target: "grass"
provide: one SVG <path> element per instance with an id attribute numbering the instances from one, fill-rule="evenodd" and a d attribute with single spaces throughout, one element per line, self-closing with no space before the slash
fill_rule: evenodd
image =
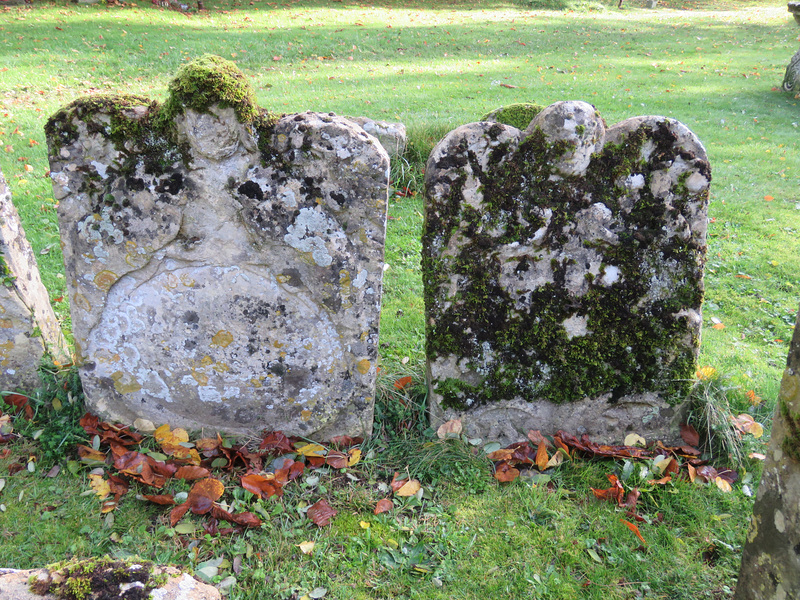
<path id="1" fill-rule="evenodd" d="M 186 517 L 197 531 L 183 534 L 170 527 L 163 510 L 127 496 L 113 516 L 101 515 L 84 470 L 43 477 L 63 445 L 56 434 L 74 421 L 37 434 L 49 419 L 58 417 L 51 391 L 36 396 L 37 420 L 1 460 L 0 554 L 6 566 L 29 567 L 71 556 L 140 554 L 153 560 L 195 567 L 210 559 L 225 557 L 218 579 L 233 575 L 239 580 L 229 594 L 235 598 L 292 598 L 324 586 L 328 598 L 460 598 L 528 596 L 534 598 L 730 598 L 751 503 L 740 481 L 731 493 L 686 482 L 642 487 L 643 544 L 619 521 L 627 515 L 591 497 L 589 487 L 607 487 L 606 475 L 623 467 L 612 462 L 579 461 L 561 467 L 544 479 L 497 485 L 485 458 L 466 442 L 433 440 L 424 421 L 424 398 L 418 388 L 396 391 L 393 381 L 408 374 L 422 381 L 424 325 L 419 258 L 422 217 L 422 170 L 430 148 L 448 131 L 504 104 L 580 99 L 592 102 L 609 124 L 640 114 L 664 114 L 686 123 L 705 144 L 713 168 L 704 326 L 700 364 L 714 366 L 724 377 L 718 389 L 701 388 L 700 398 L 768 424 L 791 335 L 800 287 L 798 100 L 777 91 L 799 33 L 785 6 L 763 1 L 669 0 L 648 11 L 639 0 L 601 5 L 575 1 L 563 12 L 554 2 L 440 1 L 327 2 L 312 0 L 243 3 L 207 1 L 208 13 L 184 15 L 137 1 L 111 7 L 54 2 L 0 9 L 0 167 L 7 178 L 59 316 L 69 330 L 68 306 L 42 126 L 49 115 L 74 98 L 95 91 L 146 94 L 163 101 L 169 80 L 183 63 L 208 51 L 233 60 L 249 77 L 260 105 L 278 112 L 313 110 L 405 122 L 411 139 L 406 161 L 393 165 L 381 338 L 382 380 L 375 437 L 364 444 L 366 459 L 349 473 L 329 472 L 320 485 L 299 484 L 280 501 L 255 501 L 229 481 L 228 499 L 269 515 L 266 528 L 230 536 L 204 534 L 200 517 Z M 429 499 L 404 501 L 391 516 L 370 514 L 392 472 L 407 470 L 422 481 Z M 302 510 L 324 494 L 340 512 L 331 527 L 318 531 Z M 302 555 L 296 544 L 317 541 L 313 555 Z M 741 475 L 757 476 L 757 467 L 745 460 Z M 20 461 L 27 468 L 5 476 L 9 464 Z M 29 456 L 38 456 L 35 473 L 27 470 Z M 747 392 L 766 400 L 753 406 Z"/>

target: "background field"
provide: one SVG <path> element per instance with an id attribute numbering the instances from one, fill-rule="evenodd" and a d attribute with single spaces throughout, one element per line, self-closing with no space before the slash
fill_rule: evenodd
<path id="1" fill-rule="evenodd" d="M 36 3 L 33 8 L 0 8 L 0 160 L 58 313 L 69 329 L 68 307 L 42 127 L 48 116 L 73 99 L 88 93 L 137 93 L 164 100 L 167 83 L 182 63 L 206 52 L 232 59 L 251 79 L 260 105 L 276 112 L 319 111 L 405 122 L 412 141 L 407 163 L 395 164 L 396 187 L 391 200 L 380 353 L 390 389 L 394 377 L 410 372 L 419 380 L 423 360 L 424 325 L 419 258 L 423 205 L 420 193 L 423 163 L 431 147 L 449 130 L 506 103 L 529 101 L 545 104 L 573 98 L 593 103 L 609 125 L 631 116 L 654 114 L 677 118 L 694 131 L 707 147 L 713 174 L 701 364 L 716 367 L 734 412 L 747 411 L 768 425 L 794 322 L 800 288 L 799 101 L 779 90 L 786 64 L 797 48 L 799 29 L 781 2 L 661 2 L 656 10 L 643 9 L 643 2 L 625 1 L 624 6 L 575 3 L 567 10 L 534 2 L 332 2 L 207 2 L 208 12 L 185 15 L 136 1 L 114 6 Z M 602 487 L 608 467 L 592 466 L 562 476 L 564 494 L 544 521 L 560 549 L 578 544 L 576 559 L 600 587 L 575 585 L 554 546 L 541 546 L 540 568 L 525 570 L 512 560 L 497 574 L 497 594 L 528 594 L 532 597 L 677 598 L 728 597 L 750 500 L 738 489 L 724 498 L 715 490 L 676 489 L 682 502 L 702 506 L 686 522 L 672 523 L 656 555 L 625 551 L 625 556 L 594 565 L 582 545 L 603 536 L 596 531 L 605 507 L 565 504 L 573 493 L 585 499 L 588 484 Z M 404 574 L 377 588 L 360 583 L 353 597 L 416 597 L 420 588 L 427 597 L 472 598 L 482 594 L 466 581 L 481 577 L 502 548 L 519 546 L 512 523 L 531 518 L 530 488 L 497 489 L 490 478 L 479 485 L 481 496 L 464 493 L 451 471 L 437 481 L 434 468 L 432 488 L 442 485 L 435 507 L 448 517 L 430 516 L 432 547 L 455 565 L 436 574 L 447 582 L 443 592 L 429 574 Z M 364 538 L 355 516 L 325 538 L 332 556 L 354 568 L 347 540 Z M 78 539 L 93 540 L 73 551 L 78 554 L 123 547 L 111 542 L 93 514 Z M 66 539 L 47 553 L 41 543 L 8 555 L 16 567 L 69 552 Z M 471 536 L 462 528 L 487 528 L 488 546 L 471 553 L 463 549 Z M 654 584 L 619 585 L 619 570 L 643 562 L 654 563 L 629 579 Z M 287 570 L 287 593 L 311 589 L 301 569 Z M 385 568 L 364 560 L 358 579 L 381 581 Z M 422 512 L 410 510 L 408 526 L 425 528 Z M 187 560 L 172 540 L 162 556 Z M 332 571 L 320 556 L 310 568 L 313 574 Z M 673 500 L 666 495 L 654 499 L 653 514 Z M 290 537 L 277 544 L 296 560 Z M 677 554 L 687 557 L 687 567 L 668 566 Z M 387 419 L 401 412 L 388 405 L 378 409 Z M 349 576 L 342 575 L 325 585 L 346 587 Z M 148 553 L 154 541 L 124 548 Z M 613 537 L 626 533 L 615 517 Z M 488 514 L 494 521 L 490 528 L 480 519 Z M 714 562 L 702 558 L 714 546 Z M 364 556 L 376 555 L 370 541 Z"/>

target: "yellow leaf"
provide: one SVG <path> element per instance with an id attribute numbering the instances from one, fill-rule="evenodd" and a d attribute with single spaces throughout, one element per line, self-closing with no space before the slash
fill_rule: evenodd
<path id="1" fill-rule="evenodd" d="M 542 471 L 546 469 L 549 462 L 549 458 L 544 441 L 542 441 L 538 446 L 536 455 L 535 462 L 540 471 Z"/>
<path id="2" fill-rule="evenodd" d="M 624 442 L 624 446 L 637 446 L 646 447 L 646 440 L 641 436 L 635 433 L 630 433 L 625 437 Z"/>
<path id="3" fill-rule="evenodd" d="M 558 466 L 565 461 L 565 454 L 563 450 L 559 448 L 557 452 L 551 457 L 546 466 L 546 469 L 549 468 Z"/>
<path id="4" fill-rule="evenodd" d="M 696 377 L 701 381 L 709 381 L 717 376 L 717 370 L 712 367 L 708 366 L 704 366 L 696 372 Z"/>
<path id="5" fill-rule="evenodd" d="M 313 552 L 315 545 L 315 541 L 307 541 L 301 543 L 297 545 L 303 554 L 309 555 Z"/>
<path id="6" fill-rule="evenodd" d="M 91 474 L 89 476 L 91 489 L 92 488 L 101 500 L 105 498 L 110 494 L 110 485 L 108 481 L 104 479 L 101 475 Z"/>
<path id="7" fill-rule="evenodd" d="M 369 529 L 371 527 L 371 523 L 366 521 L 360 521 L 359 525 L 360 523 L 361 528 L 365 529 Z"/>
<path id="8" fill-rule="evenodd" d="M 721 477 L 717 476 L 715 482 L 718 488 L 722 491 L 727 493 L 732 491 L 732 488 L 729 482 Z"/>
<path id="9" fill-rule="evenodd" d="M 296 449 L 297 453 L 304 456 L 311 457 L 324 457 L 325 453 L 324 447 L 318 444 L 309 443 L 302 446 Z"/>
<path id="10" fill-rule="evenodd" d="M 362 453 L 360 449 L 355 448 L 348 451 L 348 466 L 351 467 L 360 462 L 361 457 Z"/>
<path id="11" fill-rule="evenodd" d="M 723 323 L 716 323 L 712 325 L 712 327 L 713 329 L 720 330 L 724 329 L 725 327 Z"/>
<path id="12" fill-rule="evenodd" d="M 418 492 L 421 487 L 421 485 L 419 481 L 415 479 L 411 479 L 395 492 L 395 495 L 403 497 L 409 497 L 414 495 Z"/>

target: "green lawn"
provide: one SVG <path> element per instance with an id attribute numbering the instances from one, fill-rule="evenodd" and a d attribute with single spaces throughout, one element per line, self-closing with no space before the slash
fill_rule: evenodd
<path id="1" fill-rule="evenodd" d="M 397 187 L 421 191 L 422 168 L 429 150 L 447 131 L 504 104 L 578 99 L 593 103 L 609 124 L 644 113 L 671 116 L 688 125 L 705 144 L 713 168 L 702 361 L 722 373 L 720 399 L 768 424 L 786 356 L 800 289 L 799 102 L 778 90 L 800 32 L 782 2 L 663 2 L 650 11 L 638 0 L 604 6 L 575 2 L 571 11 L 547 11 L 542 2 L 380 2 L 359 4 L 333 1 L 207 2 L 208 12 L 185 15 L 141 1 L 110 7 L 59 2 L 0 8 L 0 161 L 60 317 L 69 329 L 68 309 L 43 129 L 47 117 L 72 99 L 95 91 L 146 94 L 163 101 L 167 83 L 181 64 L 206 52 L 232 59 L 250 78 L 261 106 L 277 112 L 319 111 L 405 122 L 411 136 L 408 163 L 393 166 Z M 739 481 L 731 494 L 683 482 L 650 488 L 642 500 L 644 546 L 620 521 L 626 514 L 593 499 L 588 487 L 607 487 L 606 475 L 622 464 L 580 461 L 556 469 L 549 484 L 518 481 L 500 488 L 491 477 L 490 463 L 455 443 L 429 442 L 421 433 L 415 393 L 399 403 L 391 383 L 402 374 L 422 378 L 424 324 L 419 257 L 423 206 L 421 195 L 391 194 L 381 341 L 384 376 L 378 437 L 368 442 L 373 454 L 351 470 L 358 483 L 335 471 L 323 477 L 325 492 L 305 482 L 278 502 L 260 501 L 272 521 L 265 529 L 227 537 L 176 533 L 164 518 L 166 511 L 143 505 L 128 495 L 111 519 L 102 516 L 83 472 L 74 477 L 64 470 L 53 481 L 26 470 L 8 477 L 4 466 L 42 450 L 31 441 L 14 443 L 0 466 L 5 517 L 0 519 L 0 555 L 8 566 L 25 567 L 71 555 L 136 553 L 193 567 L 217 556 L 241 560 L 233 598 L 291 598 L 324 586 L 328 598 L 715 598 L 730 598 L 751 501 Z M 405 501 L 396 515 L 371 516 L 378 485 L 408 466 L 421 479 L 431 499 Z M 340 511 L 331 528 L 319 531 L 302 515 L 303 502 L 314 502 L 323 493 Z M 315 553 L 303 556 L 295 544 L 317 539 Z M 765 399 L 753 408 L 746 393 Z"/>

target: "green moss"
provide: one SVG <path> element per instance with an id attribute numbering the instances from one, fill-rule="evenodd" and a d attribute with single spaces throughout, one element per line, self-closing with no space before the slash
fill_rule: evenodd
<path id="1" fill-rule="evenodd" d="M 165 574 L 155 574 L 153 562 L 132 559 L 118 560 L 105 557 L 95 559 L 66 561 L 47 566 L 50 576 L 48 580 L 32 579 L 29 583 L 31 591 L 38 595 L 50 594 L 65 600 L 109 600 L 121 598 L 128 600 L 145 600 L 150 597 L 150 592 L 166 583 L 168 578 Z M 134 584 L 123 592 L 120 587 L 125 584 Z"/>
<path id="2" fill-rule="evenodd" d="M 702 300 L 702 270 L 696 258 L 703 249 L 692 246 L 691 241 L 659 238 L 664 221 L 677 217 L 684 205 L 669 208 L 650 194 L 648 184 L 625 219 L 632 224 L 618 244 L 596 243 L 594 247 L 606 262 L 621 269 L 620 282 L 605 288 L 602 275 L 584 277 L 589 292 L 576 299 L 565 289 L 566 274 L 575 261 L 563 256 L 550 259 L 554 281 L 512 297 L 500 280 L 503 265 L 490 248 L 515 242 L 526 245 L 534 232 L 547 225 L 544 246 L 558 248 L 569 240 L 564 228 L 572 222 L 576 213 L 599 201 L 616 213 L 621 210 L 618 200 L 626 192 L 608 184 L 631 173 L 650 173 L 641 160 L 641 148 L 647 139 L 656 142 L 655 155 L 668 155 L 676 138 L 664 127 L 652 133 L 640 128 L 619 145 L 609 145 L 593 160 L 586 177 L 552 177 L 557 159 L 570 149 L 567 142 L 550 143 L 540 129 L 533 130 L 515 152 L 506 148 L 487 162 L 498 166 L 485 174 L 466 150 L 448 158 L 456 166 L 473 162 L 472 173 L 480 173 L 483 204 L 479 210 L 465 204 L 460 194 L 464 178 L 452 182 L 450 196 L 442 202 L 427 206 L 422 266 L 425 289 L 428 358 L 454 355 L 482 378 L 481 385 L 460 384 L 451 380 L 431 382 L 444 407 L 461 410 L 496 400 L 514 398 L 547 399 L 557 404 L 610 393 L 612 402 L 624 396 L 657 389 L 672 402 L 680 402 L 687 393 L 696 362 L 693 350 L 682 341 L 691 329 L 687 318 L 673 315 L 686 306 L 699 307 Z M 668 296 L 638 308 L 639 300 L 648 292 L 652 275 L 667 258 L 689 266 L 675 273 Z M 563 323 L 575 314 L 585 318 L 591 335 L 568 337 Z M 448 246 L 454 233 L 465 236 L 455 257 L 431 250 Z M 452 275 L 459 279 L 458 292 L 444 304 L 438 290 L 449 288 Z M 514 267 L 522 275 L 544 257 L 524 256 Z M 542 216 L 544 209 L 550 213 L 548 223 Z"/>
<path id="3" fill-rule="evenodd" d="M 169 86 L 169 98 L 165 104 L 162 118 L 170 122 L 187 108 L 200 113 L 206 113 L 212 105 L 218 105 L 223 108 L 232 107 L 241 123 L 251 123 L 259 114 L 253 90 L 245 75 L 232 62 L 215 55 L 205 55 L 181 67 Z"/>
<path id="4" fill-rule="evenodd" d="M 530 103 L 515 103 L 497 109 L 488 113 L 482 117 L 481 121 L 495 121 L 503 124 L 512 126 L 518 129 L 522 130 L 526 129 L 535 116 L 545 108 L 541 105 Z"/>
<path id="5" fill-rule="evenodd" d="M 786 398 L 780 398 L 780 407 L 781 415 L 784 421 L 786 430 L 784 439 L 782 441 L 781 448 L 786 454 L 796 461 L 800 461 L 800 414 L 794 413 L 791 409 Z"/>

